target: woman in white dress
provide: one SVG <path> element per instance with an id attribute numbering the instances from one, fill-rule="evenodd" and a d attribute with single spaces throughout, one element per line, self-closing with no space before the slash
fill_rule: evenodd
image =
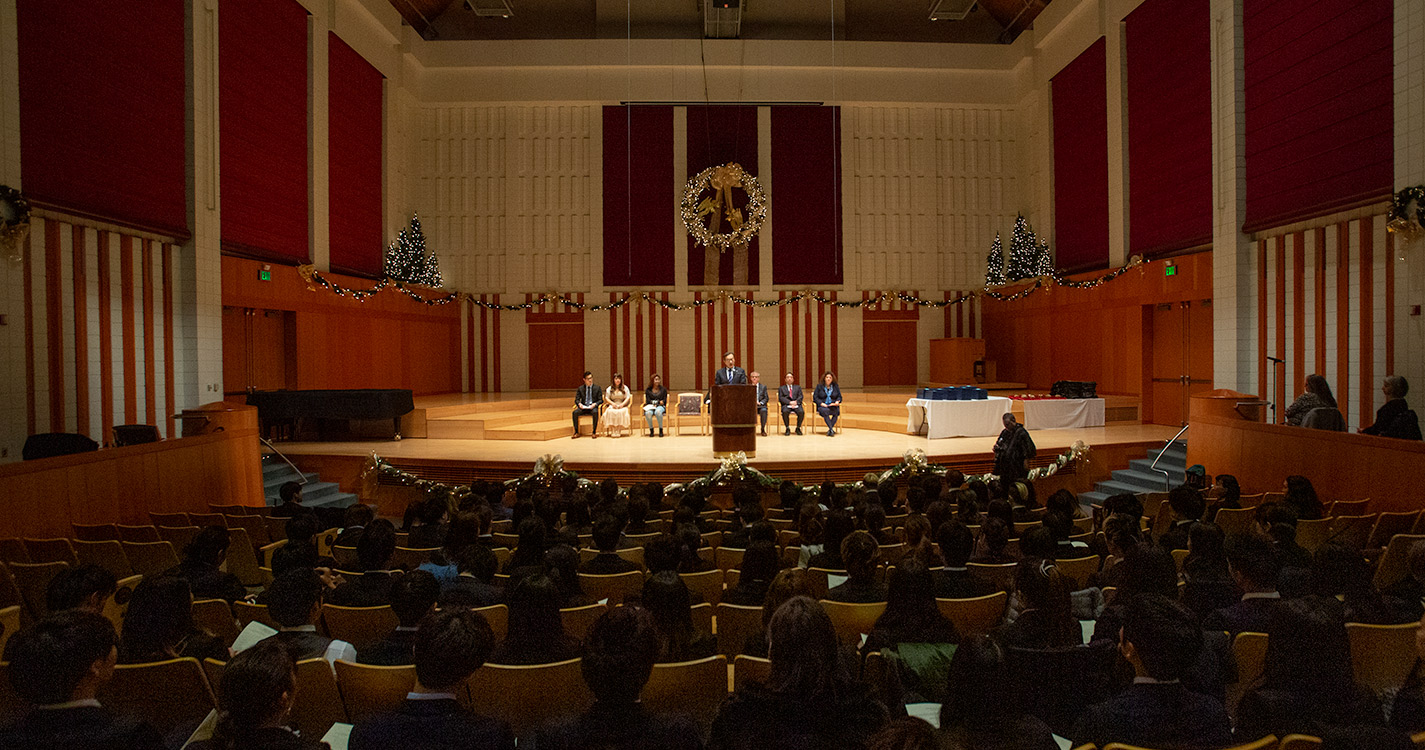
<path id="1" fill-rule="evenodd" d="M 630 419 L 629 410 L 632 400 L 631 392 L 625 384 L 621 374 L 616 372 L 613 376 L 612 384 L 605 389 L 604 399 L 605 407 L 601 420 L 606 425 L 610 436 L 621 436 L 630 426 Z"/>

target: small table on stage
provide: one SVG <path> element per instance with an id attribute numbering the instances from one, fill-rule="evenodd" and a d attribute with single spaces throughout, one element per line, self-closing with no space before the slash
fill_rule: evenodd
<path id="1" fill-rule="evenodd" d="M 259 391 L 247 394 L 247 404 L 257 407 L 264 435 L 273 422 L 291 420 L 295 424 L 297 419 L 393 420 L 395 438 L 400 439 L 400 417 L 414 410 L 412 391 L 403 389 L 352 389 L 340 390 Z"/>
<path id="2" fill-rule="evenodd" d="M 1105 426 L 1105 402 L 1104 398 L 1080 399 L 1052 398 L 1054 399 L 1026 399 L 1022 401 L 1026 428 L 1035 430 L 1052 429 L 1067 429 Z"/>
<path id="3" fill-rule="evenodd" d="M 907 401 L 908 415 L 908 431 L 919 434 L 923 428 L 929 439 L 956 437 L 980 437 L 997 436 L 1004 428 L 1002 421 L 1003 415 L 1011 411 L 1011 399 L 992 396 L 982 400 L 937 400 L 912 398 Z"/>
<path id="4" fill-rule="evenodd" d="M 741 451 L 749 457 L 755 457 L 757 417 L 756 387 L 749 384 L 716 385 L 712 389 L 711 415 L 713 438 L 713 451 L 715 456 L 722 457 Z"/>

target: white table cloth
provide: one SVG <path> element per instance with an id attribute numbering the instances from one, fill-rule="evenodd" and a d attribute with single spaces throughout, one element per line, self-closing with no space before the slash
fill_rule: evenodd
<path id="1" fill-rule="evenodd" d="M 924 429 L 929 439 L 970 436 L 997 436 L 1003 428 L 1002 415 L 1011 411 L 1011 399 L 992 396 L 984 400 L 959 401 L 912 398 L 907 401 L 908 415 L 908 431 L 919 433 Z"/>
<path id="2" fill-rule="evenodd" d="M 1034 430 L 1053 429 L 1064 429 L 1105 426 L 1105 401 L 1102 397 L 1090 399 L 1047 399 L 1022 401 L 1026 428 Z"/>

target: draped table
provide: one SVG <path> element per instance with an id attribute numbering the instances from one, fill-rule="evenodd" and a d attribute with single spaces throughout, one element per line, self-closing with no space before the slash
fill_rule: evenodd
<path id="1" fill-rule="evenodd" d="M 907 401 L 908 417 L 908 431 L 918 433 L 924 430 L 929 439 L 972 436 L 978 437 L 997 436 L 1003 428 L 1002 416 L 1011 411 L 1012 400 L 1004 397 L 992 396 L 982 400 L 937 400 L 912 398 Z"/>
<path id="2" fill-rule="evenodd" d="M 1105 401 L 1102 397 L 1091 399 L 1027 399 L 1022 401 L 1026 428 L 1035 430 L 1052 429 L 1067 429 L 1105 426 Z"/>

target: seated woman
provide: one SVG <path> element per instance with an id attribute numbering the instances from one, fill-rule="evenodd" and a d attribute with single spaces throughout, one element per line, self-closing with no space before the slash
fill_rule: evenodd
<path id="1" fill-rule="evenodd" d="M 545 555 L 545 564 L 550 576 L 554 578 L 562 596 L 560 608 L 564 609 L 586 606 L 594 603 L 584 592 L 578 576 L 578 570 L 580 563 L 580 554 L 572 547 L 565 544 L 558 544 L 547 551 Z"/>
<path id="2" fill-rule="evenodd" d="M 738 582 L 724 593 L 721 602 L 729 604 L 743 606 L 758 606 L 762 604 L 773 579 L 778 573 L 779 567 L 778 552 L 774 543 L 759 540 L 750 544 L 742 558 Z"/>
<path id="3" fill-rule="evenodd" d="M 1236 477 L 1230 474 L 1221 474 L 1216 476 L 1213 487 L 1209 493 L 1210 503 L 1205 517 L 1210 521 L 1215 520 L 1217 511 L 1223 509 L 1241 509 L 1241 491 L 1239 483 Z"/>
<path id="4" fill-rule="evenodd" d="M 703 572 L 714 569 L 716 566 L 713 561 L 705 559 L 697 551 L 703 547 L 703 540 L 700 529 L 692 523 L 677 525 L 673 536 L 679 548 L 679 561 L 676 572 L 683 573 L 690 573 Z"/>
<path id="5" fill-rule="evenodd" d="M 1189 552 L 1183 563 L 1182 576 L 1184 582 L 1180 600 L 1201 619 L 1216 610 L 1230 606 L 1240 600 L 1241 592 L 1231 576 L 1224 547 L 1225 537 L 1220 527 L 1211 523 L 1198 523 L 1191 526 L 1188 535 Z"/>
<path id="6" fill-rule="evenodd" d="M 604 398 L 605 409 L 601 418 L 610 436 L 621 437 L 630 426 L 630 420 L 629 409 L 632 402 L 631 392 L 624 382 L 621 373 L 614 373 L 611 385 L 605 389 Z"/>
<path id="7" fill-rule="evenodd" d="M 564 631 L 560 611 L 563 595 L 555 581 L 547 574 L 540 572 L 525 577 L 507 593 L 508 615 L 508 627 L 505 639 L 494 649 L 488 661 L 495 664 L 514 665 L 548 664 L 575 658 L 579 655 L 579 644 Z"/>
<path id="8" fill-rule="evenodd" d="M 866 531 L 856 531 L 846 537 L 841 546 L 843 560 L 846 566 L 847 580 L 829 590 L 827 600 L 846 603 L 873 603 L 887 601 L 887 584 L 877 581 L 875 576 L 879 555 L 879 548 L 874 539 Z"/>
<path id="9" fill-rule="evenodd" d="M 514 578 L 516 573 L 528 574 L 543 569 L 544 554 L 546 550 L 546 528 L 543 520 L 535 515 L 529 515 L 517 523 L 517 541 L 516 546 L 503 568 L 504 573 Z M 511 585 L 516 581 L 510 580 Z"/>
<path id="10" fill-rule="evenodd" d="M 824 551 L 824 526 L 825 520 L 822 509 L 816 502 L 802 502 L 798 507 L 795 528 L 798 533 L 798 543 L 800 547 L 798 566 L 804 568 L 810 567 L 811 558 Z"/>
<path id="11" fill-rule="evenodd" d="M 218 708 L 217 721 L 212 738 L 190 745 L 195 750 L 315 750 L 328 747 L 317 738 L 302 737 L 287 727 L 296 694 L 296 664 L 288 648 L 277 640 L 269 639 L 260 642 L 236 655 L 224 669 L 218 687 Z"/>
<path id="12" fill-rule="evenodd" d="M 999 629 L 998 640 L 1007 647 L 1042 649 L 1064 648 L 1082 643 L 1082 630 L 1073 615 L 1071 594 L 1072 584 L 1049 560 L 1028 559 L 1019 563 L 1014 576 L 1015 594 L 1024 608 L 1015 620 Z"/>
<path id="13" fill-rule="evenodd" d="M 818 413 L 823 419 L 827 426 L 827 436 L 835 436 L 835 424 L 839 418 L 842 395 L 834 375 L 831 371 L 826 371 L 823 376 L 822 381 L 817 387 L 814 392 L 813 400 L 816 405 Z"/>
<path id="14" fill-rule="evenodd" d="M 229 658 L 228 649 L 218 638 L 195 626 L 192 615 L 192 598 L 187 580 L 173 575 L 163 575 L 142 581 L 132 593 L 118 646 L 118 663 L 129 664 L 146 663 L 184 657 L 209 658 L 225 661 Z"/>
<path id="15" fill-rule="evenodd" d="M 768 653 L 767 628 L 772 616 L 783 603 L 795 597 L 815 597 L 809 573 L 804 568 L 789 568 L 778 572 L 767 589 L 765 597 L 762 601 L 762 625 L 760 630 L 746 637 L 742 650 L 744 655 L 766 658 Z"/>
<path id="16" fill-rule="evenodd" d="M 659 643 L 657 663 L 689 661 L 712 656 L 716 651 L 716 642 L 711 634 L 697 629 L 692 621 L 690 592 L 678 574 L 668 571 L 655 574 L 646 580 L 642 590 L 641 605 L 653 615 Z"/>
<path id="17" fill-rule="evenodd" d="M 867 740 L 887 723 L 890 717 L 884 705 L 869 697 L 866 687 L 857 681 L 839 655 L 837 636 L 828 616 L 817 602 L 807 597 L 795 597 L 778 607 L 768 624 L 770 675 L 765 683 L 752 682 L 741 687 L 723 703 L 712 725 L 709 749 L 716 750 L 739 748 L 836 748 L 865 747 Z"/>
<path id="18" fill-rule="evenodd" d="M 1012 528 L 999 518 L 989 518 L 982 524 L 979 538 L 976 543 L 976 551 L 968 562 L 980 564 L 1005 564 L 1017 562 L 1019 558 L 1007 551 L 1008 543 L 1011 538 Z"/>
<path id="19" fill-rule="evenodd" d="M 661 375 L 656 373 L 651 376 L 651 383 L 645 390 L 645 399 L 643 407 L 646 422 L 649 426 L 649 437 L 654 435 L 652 424 L 656 420 L 658 437 L 664 436 L 663 419 L 667 408 L 668 390 L 663 385 Z"/>
<path id="20" fill-rule="evenodd" d="M 914 557 L 927 567 L 933 568 L 942 566 L 943 562 L 935 548 L 932 531 L 933 525 L 928 515 L 912 515 L 906 519 L 902 532 L 902 541 L 905 545 L 903 558 L 909 558 Z"/>
<path id="21" fill-rule="evenodd" d="M 1331 597 L 1310 596 L 1283 600 L 1273 609 L 1269 625 L 1263 677 L 1259 684 L 1244 694 L 1237 707 L 1237 737 L 1245 741 L 1271 734 L 1281 737 L 1296 733 L 1324 737 L 1327 733 L 1348 732 L 1361 728 L 1383 725 L 1382 709 L 1373 696 L 1354 681 L 1351 658 L 1342 605 Z"/>
<path id="22" fill-rule="evenodd" d="M 950 747 L 961 747 L 976 750 L 1056 750 L 1058 746 L 1048 725 L 1015 704 L 1004 648 L 990 637 L 980 634 L 959 646 L 949 668 L 946 695 L 940 710 L 940 731 L 950 742 Z"/>
<path id="23" fill-rule="evenodd" d="M 928 568 L 915 559 L 904 560 L 893 570 L 887 592 L 887 608 L 870 631 L 862 648 L 863 652 L 868 653 L 906 643 L 959 644 L 960 638 L 954 625 L 939 611 L 934 594 L 934 580 Z"/>
<path id="24" fill-rule="evenodd" d="M 1284 484 L 1285 494 L 1283 503 L 1295 511 L 1297 519 L 1308 520 L 1319 519 L 1325 517 L 1325 509 L 1318 497 L 1313 485 L 1307 477 L 1299 475 L 1287 476 Z"/>
<path id="25" fill-rule="evenodd" d="M 459 552 L 465 547 L 477 544 L 480 540 L 480 532 L 482 524 L 478 513 L 470 511 L 458 511 L 451 518 L 447 527 L 442 548 L 431 556 L 430 560 L 420 565 L 418 569 L 430 572 L 442 586 L 449 584 L 459 575 L 457 560 Z"/>
<path id="26" fill-rule="evenodd" d="M 837 509 L 826 513 L 822 535 L 823 547 L 821 552 L 810 557 L 807 566 L 832 570 L 844 570 L 846 566 L 841 555 L 841 546 L 846 537 L 856 530 L 854 518 L 849 511 Z"/>
<path id="27" fill-rule="evenodd" d="M 1337 408 L 1337 403 L 1332 394 L 1331 388 L 1324 377 L 1318 374 L 1311 374 L 1306 377 L 1303 391 L 1284 412 L 1286 424 L 1294 426 L 1302 426 L 1303 422 L 1310 411 L 1319 408 Z"/>

